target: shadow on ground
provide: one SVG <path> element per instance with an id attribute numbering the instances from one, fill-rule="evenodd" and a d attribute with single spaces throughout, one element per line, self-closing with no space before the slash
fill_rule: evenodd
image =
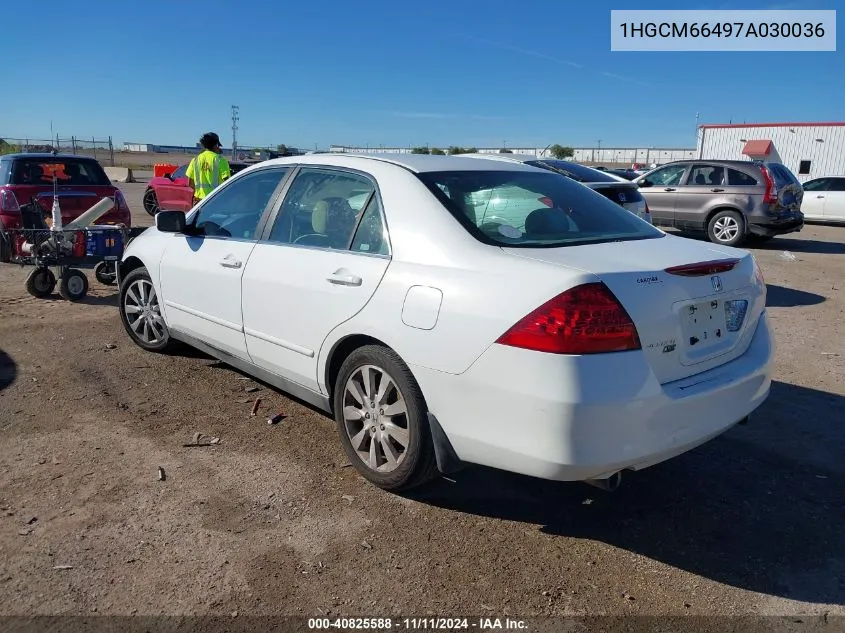
<path id="1" fill-rule="evenodd" d="M 754 249 L 770 251 L 788 251 L 796 253 L 835 254 L 845 254 L 845 243 L 839 242 L 830 242 L 810 239 L 802 240 L 777 237 L 763 244 L 749 243 L 747 246 Z"/>
<path id="2" fill-rule="evenodd" d="M 826 297 L 813 293 L 786 287 L 772 284 L 767 284 L 767 298 L 766 305 L 769 307 L 797 307 L 817 305 L 826 301 Z"/>
<path id="3" fill-rule="evenodd" d="M 548 482 L 481 468 L 470 468 L 450 476 L 454 483 L 442 480 L 411 495 L 418 501 L 462 512 L 539 525 L 544 533 L 600 541 L 728 585 L 765 594 L 816 603 L 845 604 L 845 465 L 845 397 L 783 383 L 774 383 L 772 394 L 747 426 L 739 426 L 694 451 L 641 472 L 624 476 L 621 488 L 610 494 L 580 483 Z M 594 503 L 582 504 L 587 497 Z"/>
<path id="4" fill-rule="evenodd" d="M 0 349 L 0 391 L 1 391 L 12 385 L 15 381 L 17 377 L 17 366 L 13 359 L 4 351 Z"/>

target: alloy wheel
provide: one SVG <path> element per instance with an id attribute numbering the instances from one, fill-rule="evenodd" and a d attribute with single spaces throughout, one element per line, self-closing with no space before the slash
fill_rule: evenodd
<path id="1" fill-rule="evenodd" d="M 718 240 L 724 242 L 730 242 L 736 238 L 740 230 L 739 225 L 735 218 L 728 216 L 722 216 L 715 221 L 713 231 Z"/>
<path id="2" fill-rule="evenodd" d="M 153 345 L 163 340 L 166 332 L 166 327 L 161 314 L 160 305 L 152 283 L 145 279 L 136 279 L 126 290 L 123 308 L 128 324 L 136 336 L 146 344 Z"/>
<path id="3" fill-rule="evenodd" d="M 345 386 L 343 398 L 343 417 L 345 430 L 357 455 L 369 469 L 383 473 L 392 472 L 402 463 L 407 453 L 410 437 L 408 425 L 408 411 L 405 399 L 393 378 L 383 369 L 374 365 L 364 365 L 353 372 Z"/>

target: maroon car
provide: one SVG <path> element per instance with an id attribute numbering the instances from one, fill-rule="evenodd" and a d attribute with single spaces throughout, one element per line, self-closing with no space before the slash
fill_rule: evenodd
<path id="1" fill-rule="evenodd" d="M 35 197 L 48 214 L 52 207 L 54 192 L 54 176 L 56 180 L 63 224 L 69 223 L 102 199 L 108 197 L 114 199 L 114 207 L 94 223 L 99 225 L 121 224 L 131 229 L 131 213 L 123 194 L 110 180 L 102 167 L 95 159 L 81 156 L 46 153 L 21 153 L 0 156 L 0 261 L 8 261 L 10 253 L 10 244 L 5 230 L 22 228 L 21 206 L 26 205 Z"/>
<path id="2" fill-rule="evenodd" d="M 152 178 L 149 182 L 143 198 L 143 207 L 150 215 L 155 216 L 159 210 L 176 210 L 186 212 L 192 208 L 192 190 L 189 184 L 189 180 L 186 176 L 188 164 L 179 167 L 171 174 Z M 246 163 L 230 162 L 230 168 L 232 175 L 244 169 L 252 163 Z"/>

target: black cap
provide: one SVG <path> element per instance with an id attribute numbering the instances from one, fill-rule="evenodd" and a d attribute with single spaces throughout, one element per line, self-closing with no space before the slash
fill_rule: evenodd
<path id="1" fill-rule="evenodd" d="M 200 140 L 200 144 L 207 149 L 212 149 L 222 145 L 220 141 L 219 137 L 216 133 L 212 132 L 208 132 L 203 135 Z"/>

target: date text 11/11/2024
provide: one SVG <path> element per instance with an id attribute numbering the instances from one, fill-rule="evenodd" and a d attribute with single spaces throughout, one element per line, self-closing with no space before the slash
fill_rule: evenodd
<path id="1" fill-rule="evenodd" d="M 381 631 L 406 630 L 472 630 L 483 631 L 506 630 L 525 630 L 529 628 L 527 622 L 521 619 L 490 617 L 468 618 L 463 617 L 455 618 L 446 618 L 429 617 L 421 618 L 308 618 L 308 630 L 358 630 Z"/>

